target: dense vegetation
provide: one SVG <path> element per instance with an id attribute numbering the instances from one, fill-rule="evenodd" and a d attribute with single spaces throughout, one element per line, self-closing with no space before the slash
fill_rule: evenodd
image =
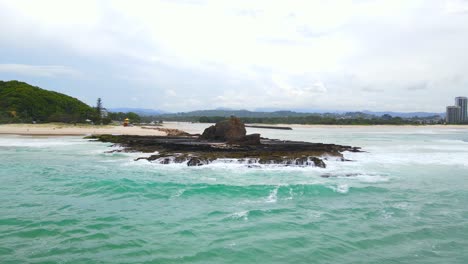
<path id="1" fill-rule="evenodd" d="M 46 90 L 18 81 L 0 81 L 0 123 L 28 123 L 35 122 L 42 123 L 53 122 L 76 123 L 83 123 L 88 120 L 96 124 L 107 124 L 113 121 L 122 121 L 128 117 L 133 122 L 140 122 L 140 116 L 134 113 L 109 113 L 108 116 L 103 115 L 105 108 L 103 107 L 101 98 L 98 99 L 96 107 L 91 107 L 77 99 L 60 93 Z"/>
<path id="2" fill-rule="evenodd" d="M 335 125 L 374 125 L 391 124 L 395 125 L 414 124 L 419 124 L 415 121 L 403 119 L 399 117 L 381 118 L 348 118 L 346 119 L 327 116 L 315 115 L 308 115 L 310 116 L 284 117 L 254 118 L 245 117 L 240 119 L 246 123 L 253 123 L 276 124 L 312 124 Z M 225 119 L 225 117 L 201 117 L 197 120 L 201 123 L 214 123 L 219 121 Z"/>
<path id="3" fill-rule="evenodd" d="M 91 107 L 77 99 L 57 92 L 49 91 L 36 87 L 30 85 L 26 83 L 17 81 L 0 81 L 0 123 L 37 122 L 83 122 L 87 119 L 92 119 L 96 118 L 96 111 Z"/>
<path id="4" fill-rule="evenodd" d="M 388 114 L 375 115 L 370 112 L 323 113 L 304 113 L 291 111 L 257 112 L 245 110 L 203 110 L 181 113 L 166 114 L 142 117 L 143 121 L 148 122 L 156 120 L 173 121 L 198 122 L 203 123 L 214 123 L 230 116 L 234 116 L 239 117 L 244 123 L 285 124 L 316 124 L 339 125 L 372 125 L 391 124 L 395 125 L 414 124 L 430 124 L 443 123 L 442 117 L 438 114 L 430 115 L 425 114 L 419 117 L 406 115 L 409 117 L 392 116 Z"/>
<path id="5" fill-rule="evenodd" d="M 140 123 L 141 121 L 141 117 L 137 114 L 133 112 L 126 112 L 128 113 L 120 112 L 110 112 L 108 115 L 108 119 L 116 121 L 120 121 L 120 122 L 124 121 L 125 118 L 129 118 L 130 122 L 133 123 Z"/>

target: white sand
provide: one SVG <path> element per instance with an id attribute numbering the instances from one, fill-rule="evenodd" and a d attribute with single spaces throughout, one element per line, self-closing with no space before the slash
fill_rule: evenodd
<path id="1" fill-rule="evenodd" d="M 101 134 L 130 135 L 154 135 L 163 136 L 167 133 L 150 129 L 142 129 L 141 127 L 105 126 L 77 125 L 76 126 L 67 124 L 7 124 L 5 125 L 0 125 L 0 134 L 32 135 L 78 135 Z"/>

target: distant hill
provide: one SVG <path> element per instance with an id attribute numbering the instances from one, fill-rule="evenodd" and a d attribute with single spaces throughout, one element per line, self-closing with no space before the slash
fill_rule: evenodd
<path id="1" fill-rule="evenodd" d="M 406 112 L 384 111 L 372 111 L 368 110 L 360 111 L 351 111 L 335 110 L 313 109 L 291 109 L 291 111 L 299 113 L 305 113 L 324 114 L 326 113 L 331 114 L 342 115 L 346 115 L 350 113 L 360 113 L 372 116 L 377 116 L 377 117 L 385 115 L 390 115 L 394 117 L 409 118 L 417 117 L 424 118 L 436 116 L 445 116 L 445 113 L 427 112 Z M 265 112 L 271 112 L 278 111 L 278 109 L 272 108 L 259 108 L 254 111 Z"/>
<path id="2" fill-rule="evenodd" d="M 300 113 L 286 110 L 282 111 L 266 112 L 258 112 L 246 110 L 233 110 L 216 109 L 212 110 L 200 110 L 187 112 L 175 113 L 170 113 L 159 115 L 162 117 L 200 117 L 204 116 L 211 117 L 216 116 L 221 117 L 225 117 L 234 116 L 242 118 L 243 117 L 256 117 L 260 118 L 271 117 L 286 117 L 291 116 L 289 117 L 307 116 L 312 114 L 310 113 Z"/>
<path id="3" fill-rule="evenodd" d="M 17 81 L 0 81 L 0 123 L 29 122 L 35 121 L 42 122 L 84 122 L 87 118 L 92 119 L 95 114 L 94 109 L 86 104 L 77 99 L 61 93 L 45 90 L 38 87 L 32 86 L 26 83 Z"/>
<path id="4" fill-rule="evenodd" d="M 267 111 L 269 110 L 261 111 L 237 110 L 222 108 L 210 110 L 201 110 L 186 112 L 158 114 L 153 114 L 153 115 L 165 118 L 200 117 L 204 116 L 209 117 L 223 117 L 236 116 L 242 118 L 263 118 L 286 117 L 301 117 L 313 115 L 344 117 L 363 118 L 380 117 L 387 114 L 393 117 L 410 118 L 417 117 L 424 118 L 436 116 L 444 116 L 444 113 L 416 112 L 375 112 L 371 111 L 353 112 L 336 111 L 332 110 L 328 111 L 322 110 L 316 112 L 310 111 L 295 111 L 285 110 Z"/>
<path id="5" fill-rule="evenodd" d="M 132 112 L 137 114 L 141 116 L 146 116 L 159 115 L 167 113 L 167 112 L 160 110 L 151 109 L 139 108 L 128 108 L 122 107 L 120 108 L 108 108 L 108 111 L 111 112 L 120 112 L 127 113 Z"/>
<path id="6" fill-rule="evenodd" d="M 364 110 L 366 111 L 361 111 L 364 113 L 377 116 L 381 116 L 386 114 L 395 117 L 407 118 L 418 117 L 423 118 L 437 116 L 441 116 L 441 117 L 445 116 L 445 113 L 441 113 L 423 112 L 390 112 L 392 111 L 376 112 L 370 111 Z"/>

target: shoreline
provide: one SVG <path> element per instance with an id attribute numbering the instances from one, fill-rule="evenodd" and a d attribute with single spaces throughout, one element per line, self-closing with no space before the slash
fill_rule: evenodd
<path id="1" fill-rule="evenodd" d="M 0 135 L 13 135 L 36 136 L 78 136 L 110 134 L 115 135 L 129 135 L 152 136 L 167 136 L 165 129 L 178 129 L 192 133 L 199 132 L 201 127 L 209 126 L 211 124 L 205 123 L 175 122 L 167 122 L 158 130 L 145 128 L 145 126 L 124 127 L 122 126 L 95 126 L 83 124 L 74 125 L 57 123 L 41 124 L 0 124 Z M 381 125 L 325 125 L 319 124 L 315 125 L 293 124 L 270 124 L 267 126 L 276 127 L 287 126 L 293 128 L 293 130 L 305 128 L 328 129 L 394 129 L 398 128 L 409 129 L 464 129 L 468 130 L 468 125 Z M 266 125 L 264 124 L 248 124 L 251 125 Z"/>

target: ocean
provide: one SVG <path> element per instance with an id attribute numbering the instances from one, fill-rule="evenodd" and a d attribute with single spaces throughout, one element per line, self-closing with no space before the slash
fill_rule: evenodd
<path id="1" fill-rule="evenodd" d="M 0 263 L 468 263 L 468 129 L 458 129 L 427 127 L 391 127 L 296 127 L 291 131 L 256 129 L 249 130 L 273 138 L 342 144 L 362 147 L 365 153 L 344 153 L 349 162 L 327 160 L 327 169 L 273 166 L 261 166 L 253 168 L 233 162 L 220 162 L 200 167 L 189 167 L 179 164 L 162 165 L 134 159 L 145 154 L 133 153 L 106 153 L 116 148 L 104 143 L 93 142 L 77 137 L 41 137 L 0 135 Z"/>

